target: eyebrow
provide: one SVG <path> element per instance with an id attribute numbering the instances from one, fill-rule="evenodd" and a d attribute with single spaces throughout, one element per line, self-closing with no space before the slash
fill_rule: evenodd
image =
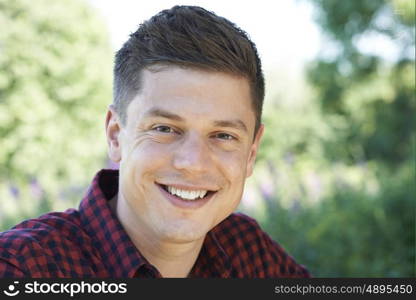
<path id="1" fill-rule="evenodd" d="M 247 126 L 244 123 L 244 122 L 238 119 L 234 120 L 218 120 L 214 121 L 214 125 L 220 127 L 226 127 L 233 128 L 247 132 L 248 132 Z"/>
<path id="2" fill-rule="evenodd" d="M 184 119 L 180 116 L 176 114 L 170 112 L 159 108 L 153 108 L 144 114 L 144 117 L 161 117 L 174 120 L 177 121 L 184 121 Z"/>
<path id="3" fill-rule="evenodd" d="M 144 114 L 144 117 L 160 117 L 169 119 L 182 122 L 185 119 L 180 116 L 160 108 L 153 108 Z M 222 127 L 226 127 L 233 128 L 244 131 L 244 132 L 248 132 L 248 131 L 247 127 L 243 121 L 239 119 L 236 119 L 232 120 L 216 120 L 213 122 L 215 126 Z"/>

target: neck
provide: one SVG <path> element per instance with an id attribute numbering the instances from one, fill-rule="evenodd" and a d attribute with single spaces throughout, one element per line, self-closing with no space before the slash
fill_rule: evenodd
<path id="1" fill-rule="evenodd" d="M 184 278 L 188 276 L 198 256 L 202 246 L 204 238 L 187 243 L 175 243 L 170 241 L 157 239 L 148 231 L 142 229 L 146 227 L 132 214 L 130 209 L 126 205 L 124 201 L 117 201 L 117 196 L 110 201 L 110 205 L 132 241 L 136 247 L 149 263 L 156 267 L 163 277 L 172 278 Z"/>
<path id="2" fill-rule="evenodd" d="M 197 243 L 178 244 L 172 243 L 154 242 L 156 243 L 147 243 L 148 239 L 133 239 L 133 242 L 147 260 L 157 268 L 163 277 L 172 278 L 184 278 L 188 276 L 199 254 L 203 240 Z"/>

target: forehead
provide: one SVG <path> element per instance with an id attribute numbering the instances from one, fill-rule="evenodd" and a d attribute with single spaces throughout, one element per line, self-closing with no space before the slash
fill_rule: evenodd
<path id="1" fill-rule="evenodd" d="M 233 119 L 238 118 L 243 120 L 246 124 L 248 128 L 254 127 L 255 117 L 254 111 L 252 107 L 252 102 L 249 82 L 245 77 L 233 75 L 227 73 L 175 67 L 170 66 L 153 69 L 143 71 L 141 88 L 139 92 L 133 100 L 129 108 L 128 113 L 134 119 L 147 114 L 145 113 L 156 107 L 171 111 L 186 118 L 194 118 L 195 123 L 200 118 L 205 120 L 210 118 Z"/>
<path id="2" fill-rule="evenodd" d="M 192 95 L 196 97 L 211 98 L 223 98 L 223 102 L 232 97 L 239 97 L 250 98 L 250 88 L 248 80 L 245 77 L 222 72 L 175 66 L 161 66 L 157 65 L 143 70 L 142 77 L 142 84 L 141 88 L 142 93 L 150 92 L 156 95 L 179 95 L 183 94 L 188 97 Z M 163 89 L 159 88 L 163 85 Z M 214 87 L 216 89 L 210 89 Z"/>

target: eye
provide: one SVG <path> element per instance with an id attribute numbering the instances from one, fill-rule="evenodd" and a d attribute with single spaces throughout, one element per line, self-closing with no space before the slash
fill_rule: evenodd
<path id="1" fill-rule="evenodd" d="M 161 126 L 157 126 L 153 128 L 152 129 L 159 132 L 164 133 L 175 133 L 175 130 L 172 128 L 168 126 L 164 125 L 159 125 Z"/>
<path id="2" fill-rule="evenodd" d="M 224 140 L 234 140 L 237 139 L 233 136 L 229 134 L 225 133 L 218 133 L 214 136 L 217 138 Z"/>

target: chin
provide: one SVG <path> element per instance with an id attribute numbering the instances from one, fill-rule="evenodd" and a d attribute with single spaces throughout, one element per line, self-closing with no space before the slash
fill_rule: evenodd
<path id="1" fill-rule="evenodd" d="M 180 220 L 175 222 L 165 223 L 163 227 L 160 231 L 160 235 L 164 240 L 177 243 L 182 243 L 193 242 L 204 238 L 207 233 L 210 229 L 205 227 L 198 223 L 188 220 Z"/>

